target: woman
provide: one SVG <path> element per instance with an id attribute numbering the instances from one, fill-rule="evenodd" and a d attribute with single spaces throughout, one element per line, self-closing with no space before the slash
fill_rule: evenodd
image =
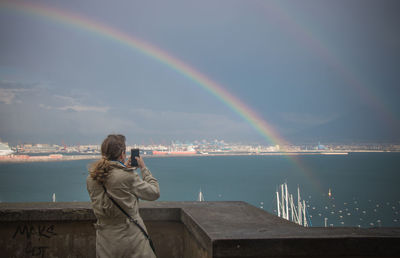
<path id="1" fill-rule="evenodd" d="M 112 258 L 123 257 L 139 258 L 140 257 L 155 257 L 148 240 L 138 226 L 131 222 L 127 217 L 111 200 L 104 190 L 106 190 L 113 200 L 135 220 L 141 225 L 143 229 L 147 232 L 142 219 L 139 214 L 139 199 L 148 200 L 154 200 L 158 199 L 160 195 L 158 182 L 152 175 L 141 157 L 136 157 L 142 175 L 142 179 L 135 171 L 135 168 L 130 167 L 130 160 L 126 161 L 126 153 L 125 136 L 121 135 L 109 135 L 103 142 L 101 148 L 102 158 L 91 165 L 87 179 L 87 189 L 91 198 L 93 211 L 97 219 L 96 228 L 96 253 L 98 258 L 108 257 Z"/>

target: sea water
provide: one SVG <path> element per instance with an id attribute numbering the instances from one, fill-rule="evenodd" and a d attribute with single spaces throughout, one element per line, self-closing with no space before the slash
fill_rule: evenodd
<path id="1" fill-rule="evenodd" d="M 306 202 L 308 219 L 313 226 L 324 226 L 326 221 L 328 226 L 382 227 L 400 227 L 400 153 L 351 153 L 347 155 L 301 155 L 293 157 L 279 156 L 204 156 L 182 157 L 149 157 L 144 160 L 155 177 L 159 180 L 161 193 L 160 201 L 196 201 L 201 190 L 206 201 L 244 201 L 272 213 L 277 213 L 276 194 L 279 185 L 286 182 L 296 204 L 297 201 L 297 187 L 299 187 L 301 196 Z M 87 167 L 93 160 L 21 163 L 0 163 L 0 202 L 44 202 L 51 201 L 54 192 L 58 201 L 89 201 L 86 187 Z M 330 188 L 332 197 L 327 196 Z"/>

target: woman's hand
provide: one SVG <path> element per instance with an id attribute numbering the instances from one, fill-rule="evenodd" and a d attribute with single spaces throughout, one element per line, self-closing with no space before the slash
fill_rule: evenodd
<path id="1" fill-rule="evenodd" d="M 140 155 L 139 157 L 135 157 L 135 159 L 136 159 L 138 163 L 138 167 L 141 169 L 146 168 L 146 166 L 142 157 Z"/>

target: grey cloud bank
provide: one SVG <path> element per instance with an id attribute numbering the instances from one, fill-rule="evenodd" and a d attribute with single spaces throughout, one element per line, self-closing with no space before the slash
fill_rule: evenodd
<path id="1" fill-rule="evenodd" d="M 292 142 L 311 141 L 400 142 L 400 93 L 398 71 L 400 56 L 400 33 L 398 33 L 400 5 L 398 1 L 311 1 L 203 1 L 199 2 L 173 1 L 164 2 L 120 1 L 111 4 L 107 1 L 40 1 L 43 5 L 78 14 L 153 44 L 193 67 L 221 85 L 255 111 L 285 138 Z M 4 8 L 0 4 L 0 123 L 0 138 L 11 143 L 23 142 L 76 143 L 99 143 L 109 132 L 122 132 L 136 142 L 218 138 L 233 141 L 269 143 L 241 117 L 216 97 L 207 92 L 195 82 L 143 53 L 102 36 L 45 18 Z M 379 110 L 374 101 L 385 107 Z"/>

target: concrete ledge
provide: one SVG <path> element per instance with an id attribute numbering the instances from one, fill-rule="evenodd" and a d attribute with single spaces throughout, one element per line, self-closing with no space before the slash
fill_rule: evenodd
<path id="1" fill-rule="evenodd" d="M 91 204 L 88 202 L 67 202 L 61 203 L 43 202 L 31 203 L 0 203 L 0 222 L 13 221 L 94 221 L 95 217 L 93 212 L 91 209 Z"/>
<path id="2" fill-rule="evenodd" d="M 140 202 L 140 212 L 155 242 L 159 257 L 319 257 L 398 257 L 400 253 L 400 228 L 373 228 L 369 229 L 351 228 L 305 228 L 277 217 L 244 202 Z M 7 251 L 8 257 L 24 257 L 34 253 L 35 241 L 32 237 L 41 230 L 46 230 L 51 233 L 54 228 L 59 229 L 52 239 L 43 237 L 37 241 L 42 244 L 51 240 L 44 250 L 53 257 L 68 257 L 62 255 L 81 248 L 93 250 L 79 253 L 87 257 L 93 257 L 95 232 L 91 225 L 95 219 L 90 203 L 80 202 L 72 203 L 0 203 L 0 248 Z M 24 248 L 30 252 L 23 253 L 12 249 Z M 80 239 L 86 244 L 82 247 L 76 239 Z M 58 244 L 58 241 L 71 241 L 66 244 Z M 81 257 L 72 253 L 70 257 Z M 10 245 L 10 241 L 18 241 Z"/>

